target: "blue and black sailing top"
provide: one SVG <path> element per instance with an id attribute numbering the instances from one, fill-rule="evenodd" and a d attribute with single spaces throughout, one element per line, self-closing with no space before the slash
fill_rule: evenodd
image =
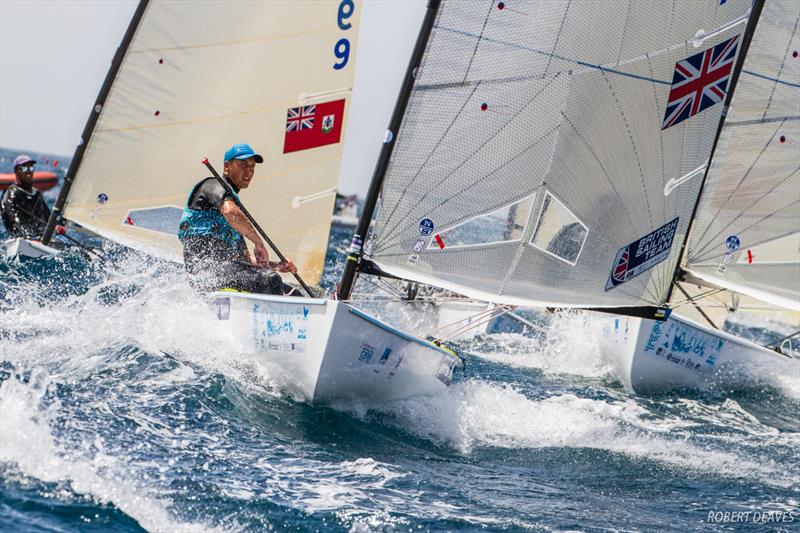
<path id="1" fill-rule="evenodd" d="M 194 259 L 201 259 L 219 261 L 238 261 L 247 260 L 246 244 L 242 235 L 232 227 L 222 214 L 220 209 L 225 200 L 234 195 L 238 201 L 237 190 L 231 183 L 232 192 L 228 192 L 213 176 L 196 183 L 189 196 L 180 223 L 178 237 L 184 247 L 184 258 L 188 267 Z M 192 257 L 200 254 L 205 257 Z"/>

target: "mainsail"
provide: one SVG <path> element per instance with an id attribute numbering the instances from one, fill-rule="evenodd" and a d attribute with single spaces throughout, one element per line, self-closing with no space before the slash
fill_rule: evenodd
<path id="1" fill-rule="evenodd" d="M 221 172 L 223 151 L 237 142 L 248 142 L 265 157 L 265 163 L 258 167 L 254 181 L 242 197 L 249 210 L 309 283 L 318 281 L 323 268 L 343 146 L 342 139 L 352 86 L 360 6 L 352 0 L 336 2 L 273 2 L 153 1 L 140 4 L 137 24 L 103 104 L 94 110 L 99 116 L 85 147 L 79 147 L 82 156 L 63 210 L 65 217 L 117 242 L 179 260 L 181 247 L 176 237 L 179 215 L 193 184 L 208 174 L 200 162 L 207 155 Z"/>
<path id="2" fill-rule="evenodd" d="M 748 52 L 718 143 L 702 194 L 688 244 L 685 269 L 691 274 L 713 285 L 733 290 L 785 308 L 800 309 L 800 169 L 800 26 L 800 7 L 796 0 L 769 0 L 765 4 Z"/>
<path id="3" fill-rule="evenodd" d="M 720 120 L 725 97 L 751 7 L 750 0 L 577 1 L 555 0 L 549 2 L 449 0 L 442 2 L 399 130 L 386 135 L 396 143 L 383 186 L 382 200 L 370 247 L 371 257 L 385 272 L 447 288 L 483 300 L 526 305 L 587 306 L 603 307 L 661 305 L 668 292 Z"/>

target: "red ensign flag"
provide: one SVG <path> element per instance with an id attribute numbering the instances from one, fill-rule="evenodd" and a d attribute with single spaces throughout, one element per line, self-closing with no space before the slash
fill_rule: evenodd
<path id="1" fill-rule="evenodd" d="M 290 153 L 340 142 L 345 103 L 345 99 L 338 100 L 287 109 L 284 146 L 283 153 Z"/>

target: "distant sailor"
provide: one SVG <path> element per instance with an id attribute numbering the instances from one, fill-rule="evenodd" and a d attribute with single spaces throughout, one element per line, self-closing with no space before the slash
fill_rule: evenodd
<path id="1" fill-rule="evenodd" d="M 0 213 L 10 238 L 38 239 L 42 236 L 48 219 L 50 215 L 50 211 L 40 191 L 33 188 L 33 179 L 34 167 L 37 162 L 27 155 L 20 155 L 14 159 L 13 165 L 16 181 L 5 190 L 0 198 Z"/>
<path id="2" fill-rule="evenodd" d="M 196 184 L 189 196 L 180 224 L 178 236 L 183 246 L 184 264 L 193 285 L 200 290 L 207 291 L 229 288 L 248 292 L 272 294 L 299 294 L 296 290 L 285 284 L 277 272 L 297 272 L 293 262 L 270 262 L 268 251 L 258 233 L 226 189 L 215 177 L 208 177 Z M 263 157 L 246 144 L 236 144 L 224 154 L 224 177 L 237 199 L 239 191 L 248 187 L 254 175 L 255 165 L 263 162 Z M 245 242 L 245 238 L 253 243 L 255 257 L 251 258 Z"/>

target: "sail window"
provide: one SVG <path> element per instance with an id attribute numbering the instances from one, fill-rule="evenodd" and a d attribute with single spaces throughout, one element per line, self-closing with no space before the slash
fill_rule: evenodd
<path id="1" fill-rule="evenodd" d="M 428 249 L 439 249 L 491 244 L 517 240 L 521 237 L 528 219 L 535 195 L 532 195 L 522 200 L 495 210 L 489 213 L 477 216 L 437 233 L 428 245 Z"/>
<path id="2" fill-rule="evenodd" d="M 183 211 L 181 208 L 174 206 L 161 206 L 161 207 L 138 209 L 130 210 L 123 221 L 123 225 L 157 232 L 175 236 L 178 232 L 180 221 Z"/>
<path id="3" fill-rule="evenodd" d="M 536 248 L 574 266 L 577 262 L 588 234 L 588 228 L 560 201 L 550 193 L 546 192 L 533 237 L 530 242 Z"/>

